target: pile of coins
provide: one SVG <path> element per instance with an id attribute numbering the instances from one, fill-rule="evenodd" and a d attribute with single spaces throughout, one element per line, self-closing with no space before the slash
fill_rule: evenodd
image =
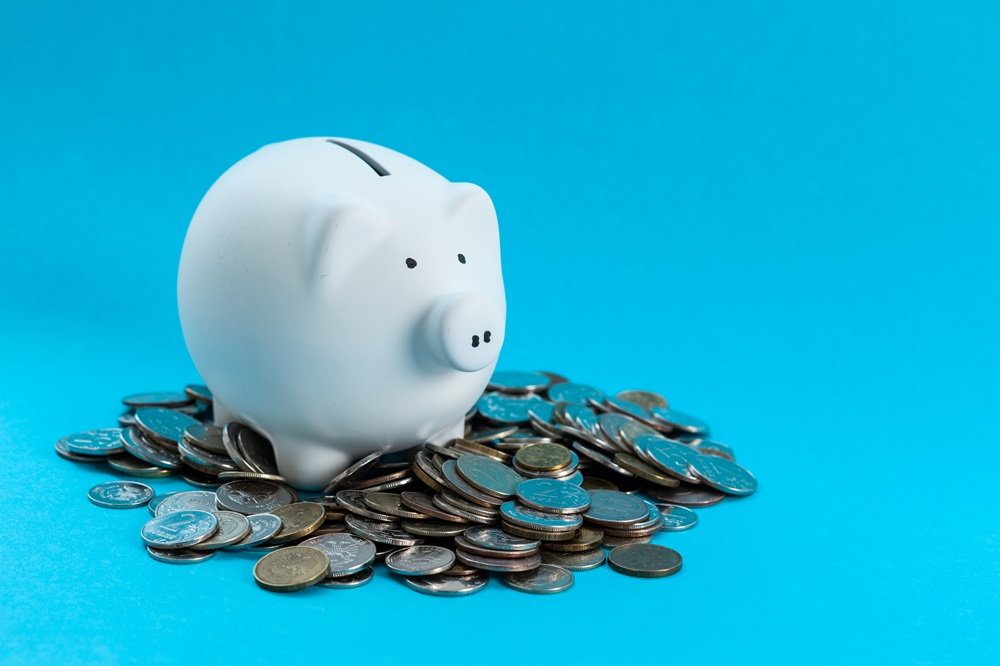
<path id="1" fill-rule="evenodd" d="M 699 519 L 692 508 L 755 492 L 757 480 L 736 461 L 732 448 L 711 439 L 705 422 L 673 409 L 661 395 L 646 391 L 626 391 L 613 396 L 548 372 L 496 372 L 486 392 L 467 415 L 465 437 L 443 444 L 428 443 L 402 453 L 371 452 L 330 481 L 319 495 L 301 498 L 280 477 L 269 440 L 243 424 L 212 425 L 212 395 L 205 386 L 189 385 L 183 393 L 149 393 L 126 397 L 118 427 L 87 431 L 60 439 L 55 446 L 58 455 L 76 462 L 104 462 L 125 476 L 152 478 L 177 474 L 201 490 L 157 495 L 147 484 L 114 480 L 94 487 L 88 495 L 93 503 L 108 508 L 148 507 L 152 517 L 140 534 L 151 558 L 170 563 L 200 563 L 224 549 L 264 553 L 252 572 L 260 588 L 286 593 L 312 586 L 349 589 L 370 582 L 377 560 L 416 592 L 449 596 L 471 594 L 487 586 L 493 571 L 512 589 L 534 593 L 557 593 L 572 587 L 575 573 L 608 564 L 614 571 L 638 577 L 664 577 L 680 571 L 682 558 L 675 550 L 650 542 L 659 533 L 691 529 Z"/>

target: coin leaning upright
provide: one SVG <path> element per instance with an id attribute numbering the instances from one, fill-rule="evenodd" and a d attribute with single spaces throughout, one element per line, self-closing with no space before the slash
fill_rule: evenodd
<path id="1" fill-rule="evenodd" d="M 330 564 L 327 554 L 322 550 L 308 546 L 290 546 L 267 554 L 258 561 L 254 568 L 254 576 L 258 585 L 264 589 L 277 592 L 291 592 L 300 590 L 322 581 L 328 573 Z"/>

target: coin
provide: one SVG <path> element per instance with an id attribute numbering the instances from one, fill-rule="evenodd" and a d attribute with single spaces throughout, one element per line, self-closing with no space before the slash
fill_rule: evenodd
<path id="1" fill-rule="evenodd" d="M 265 481 L 253 480 L 238 480 L 225 483 L 218 488 L 216 492 L 219 507 L 246 515 L 260 513 L 273 513 L 276 509 L 291 504 L 295 499 L 295 495 L 286 487 Z"/>
<path id="2" fill-rule="evenodd" d="M 360 571 L 355 573 L 339 577 L 327 576 L 315 586 L 331 589 L 349 589 L 359 587 L 368 583 L 372 580 L 374 573 L 373 567 L 367 566 Z"/>
<path id="3" fill-rule="evenodd" d="M 161 468 L 178 470 L 183 468 L 184 466 L 178 454 L 163 447 L 147 438 L 137 426 L 130 426 L 122 431 L 120 438 L 125 450 L 137 458 Z"/>
<path id="4" fill-rule="evenodd" d="M 193 550 L 216 550 L 237 544 L 251 532 L 250 524 L 245 516 L 236 512 L 224 511 L 216 511 L 215 515 L 218 521 L 218 529 L 210 539 L 189 547 Z"/>
<path id="5" fill-rule="evenodd" d="M 707 455 L 713 455 L 725 458 L 735 462 L 735 455 L 731 447 L 716 441 L 708 440 L 701 440 L 692 445 L 698 452 Z"/>
<path id="6" fill-rule="evenodd" d="M 341 486 L 344 489 L 374 491 L 380 492 L 394 487 L 398 487 L 410 481 L 411 469 L 392 470 L 393 471 L 370 478 L 361 480 L 354 480 Z"/>
<path id="7" fill-rule="evenodd" d="M 662 546 L 651 544 L 633 544 L 619 546 L 610 551 L 608 555 L 608 563 L 611 568 L 620 573 L 632 576 L 649 578 L 670 576 L 680 570 L 682 562 L 682 558 L 675 550 Z"/>
<path id="8" fill-rule="evenodd" d="M 577 530 L 582 524 L 582 518 L 576 514 L 551 514 L 518 504 L 513 501 L 505 503 L 501 508 L 501 514 L 506 522 L 528 529 L 549 532 L 564 532 Z"/>
<path id="9" fill-rule="evenodd" d="M 669 402 L 662 396 L 656 393 L 648 391 L 632 390 L 617 393 L 616 398 L 635 404 L 648 411 L 655 407 L 667 408 Z"/>
<path id="10" fill-rule="evenodd" d="M 489 382 L 488 389 L 510 393 L 527 393 L 540 391 L 551 385 L 551 379 L 545 375 L 537 372 L 495 371 Z"/>
<path id="11" fill-rule="evenodd" d="M 167 408 L 183 406 L 192 403 L 192 398 L 184 393 L 174 392 L 150 392 L 131 395 L 122 399 L 123 404 L 130 407 L 156 407 Z"/>
<path id="12" fill-rule="evenodd" d="M 540 541 L 528 539 L 511 535 L 496 527 L 474 526 L 464 530 L 463 535 L 469 542 L 482 548 L 515 552 L 534 552 L 540 545 Z"/>
<path id="13" fill-rule="evenodd" d="M 565 418 L 564 424 L 589 433 L 599 433 L 599 419 L 592 409 L 584 404 L 570 403 L 560 403 L 566 405 L 562 408 L 561 413 Z"/>
<path id="14" fill-rule="evenodd" d="M 156 515 L 161 516 L 168 513 L 186 510 L 199 510 L 213 513 L 218 510 L 215 493 L 207 491 L 187 491 L 174 494 L 159 504 L 156 510 Z"/>
<path id="15" fill-rule="evenodd" d="M 640 522 L 647 519 L 649 515 L 649 505 L 640 499 L 622 492 L 606 490 L 596 490 L 589 493 L 591 497 L 591 505 L 588 510 L 583 516 L 588 521 L 607 527 L 619 527 Z"/>
<path id="16" fill-rule="evenodd" d="M 290 546 L 267 554 L 258 561 L 254 568 L 254 576 L 258 585 L 264 589 L 277 592 L 291 592 L 300 590 L 320 582 L 325 578 L 329 569 L 329 557 L 321 550 L 308 546 Z"/>
<path id="17" fill-rule="evenodd" d="M 479 413 L 488 420 L 500 424 L 527 423 L 529 419 L 529 412 L 533 411 L 547 421 L 543 415 L 548 413 L 552 408 L 551 404 L 536 395 L 515 396 L 499 393 L 486 393 L 478 401 L 476 407 Z"/>
<path id="18" fill-rule="evenodd" d="M 401 496 L 395 493 L 377 492 L 371 492 L 364 495 L 363 501 L 367 506 L 377 512 L 400 518 L 420 520 L 430 518 L 427 514 L 415 511 L 403 506 Z"/>
<path id="19" fill-rule="evenodd" d="M 700 479 L 689 470 L 689 462 L 697 453 L 685 445 L 666 439 L 654 437 L 640 437 L 637 441 L 637 445 L 643 448 L 646 453 L 646 459 L 668 474 L 680 480 L 692 483 L 698 483 Z"/>
<path id="20" fill-rule="evenodd" d="M 455 552 L 457 559 L 463 563 L 472 567 L 484 570 L 498 572 L 508 572 L 525 571 L 536 568 L 542 563 L 539 554 L 534 554 L 522 557 L 512 558 L 490 557 L 474 554 L 459 548 Z"/>
<path id="21" fill-rule="evenodd" d="M 215 489 L 222 485 L 222 481 L 219 480 L 217 476 L 199 471 L 192 468 L 183 468 L 181 471 L 181 476 L 185 481 L 191 485 L 202 488 Z"/>
<path id="22" fill-rule="evenodd" d="M 175 470 L 169 469 L 164 469 L 148 463 L 135 457 L 129 453 L 125 452 L 111 455 L 106 458 L 108 465 L 113 469 L 123 474 L 130 476 L 142 478 L 161 478 L 175 474 Z M 94 458 L 98 461 L 102 458 Z"/>
<path id="23" fill-rule="evenodd" d="M 107 459 L 102 456 L 81 455 L 70 451 L 66 446 L 64 439 L 60 439 L 55 443 L 54 447 L 57 454 L 62 458 L 72 462 L 93 463 L 100 463 Z"/>
<path id="24" fill-rule="evenodd" d="M 57 450 L 61 448 L 82 456 L 105 457 L 124 451 L 120 437 L 123 428 L 102 428 L 78 433 L 62 438 L 57 444 Z"/>
<path id="25" fill-rule="evenodd" d="M 593 490 L 619 490 L 619 487 L 614 483 L 605 479 L 597 477 L 585 476 L 580 486 L 583 489 L 588 491 Z"/>
<path id="26" fill-rule="evenodd" d="M 483 444 L 480 444 L 463 439 L 456 439 L 452 444 L 452 450 L 462 453 L 470 453 L 485 456 L 505 464 L 511 463 L 512 459 L 512 455 Z"/>
<path id="27" fill-rule="evenodd" d="M 423 539 L 412 535 L 400 528 L 397 524 L 373 520 L 350 514 L 344 520 L 353 533 L 378 543 L 403 547 L 423 544 Z"/>
<path id="28" fill-rule="evenodd" d="M 407 491 L 400 494 L 401 503 L 417 512 L 428 516 L 455 523 L 462 523 L 467 522 L 462 518 L 455 515 L 449 511 L 443 510 L 435 505 L 430 495 L 422 492 Z"/>
<path id="29" fill-rule="evenodd" d="M 212 403 L 213 399 L 213 396 L 211 392 L 206 386 L 198 384 L 189 384 L 185 386 L 184 393 L 195 400 L 204 403 Z"/>
<path id="30" fill-rule="evenodd" d="M 378 451 L 370 454 L 357 461 L 332 479 L 326 486 L 323 491 L 323 495 L 331 495 L 339 488 L 377 464 L 383 456 L 384 452 Z"/>
<path id="31" fill-rule="evenodd" d="M 566 447 L 559 444 L 543 444 L 532 444 L 519 449 L 515 455 L 514 460 L 521 467 L 527 470 L 538 471 L 552 471 L 568 467 L 572 461 L 571 453 Z"/>
<path id="32" fill-rule="evenodd" d="M 268 481 L 276 484 L 283 485 L 287 483 L 286 479 L 279 475 L 259 473 L 232 470 L 230 471 L 223 471 L 218 474 L 219 481 L 244 480 L 255 480 Z"/>
<path id="33" fill-rule="evenodd" d="M 405 584 L 415 591 L 436 596 L 462 596 L 474 593 L 483 589 L 489 584 L 490 576 L 486 571 L 479 571 L 475 574 L 467 577 L 455 577 L 442 574 L 430 576 L 423 576 L 404 578 Z"/>
<path id="34" fill-rule="evenodd" d="M 177 492 L 168 492 L 170 493 L 156 494 L 146 505 L 151 515 L 155 516 L 155 511 L 161 503 L 170 497 L 177 494 Z"/>
<path id="35" fill-rule="evenodd" d="M 186 428 L 199 423 L 190 416 L 173 410 L 160 407 L 141 407 L 136 409 L 135 416 L 136 425 L 140 428 L 142 432 L 153 439 L 158 443 L 167 445 L 175 449 L 177 444 L 182 438 Z"/>
<path id="36" fill-rule="evenodd" d="M 146 545 L 162 549 L 168 549 L 187 548 L 207 540 L 215 533 L 218 527 L 218 521 L 215 515 L 206 511 L 194 510 L 181 510 L 164 514 L 153 518 L 144 525 L 141 531 L 141 537 Z"/>
<path id="37" fill-rule="evenodd" d="M 501 520 L 500 525 L 505 532 L 528 539 L 537 540 L 544 542 L 563 541 L 572 540 L 576 535 L 576 531 L 571 530 L 558 532 L 556 531 L 546 531 L 526 528 Z"/>
<path id="38" fill-rule="evenodd" d="M 154 497 L 155 493 L 151 487 L 141 483 L 118 481 L 100 483 L 89 490 L 88 495 L 89 500 L 94 504 L 101 507 L 118 509 L 137 508 L 145 505 Z"/>
<path id="39" fill-rule="evenodd" d="M 326 510 L 322 505 L 310 502 L 298 502 L 274 509 L 271 513 L 282 520 L 282 529 L 272 537 L 271 543 L 276 544 L 286 543 L 310 534 L 320 527 L 325 520 Z"/>
<path id="40" fill-rule="evenodd" d="M 472 505 L 452 493 L 438 493 L 432 499 L 433 503 L 442 511 L 448 511 L 460 518 L 466 523 L 471 522 L 486 524 L 492 524 L 496 522 L 500 511 L 485 510 L 481 508 L 475 511 L 470 511 L 466 508 Z"/>
<path id="41" fill-rule="evenodd" d="M 569 514 L 583 512 L 590 506 L 590 498 L 587 492 L 580 487 L 564 481 L 549 479 L 530 479 L 524 481 L 517 486 L 516 493 L 518 500 L 528 507 L 551 513 Z"/>
<path id="42" fill-rule="evenodd" d="M 652 536 L 648 535 L 636 537 L 618 537 L 605 534 L 601 544 L 602 548 L 612 549 L 624 545 L 645 544 L 651 542 Z"/>
<path id="43" fill-rule="evenodd" d="M 698 454 L 689 459 L 689 469 L 707 485 L 715 489 L 731 495 L 745 496 L 754 493 L 757 487 L 756 478 L 746 469 L 737 463 L 721 457 Z"/>
<path id="44" fill-rule="evenodd" d="M 401 528 L 410 534 L 434 538 L 442 538 L 453 537 L 463 533 L 468 523 L 448 523 L 426 520 L 403 520 L 400 524 Z"/>
<path id="45" fill-rule="evenodd" d="M 246 471 L 269 475 L 279 475 L 271 443 L 267 438 L 247 426 L 238 431 L 236 445 L 244 461 L 252 468 Z"/>
<path id="46" fill-rule="evenodd" d="M 709 427 L 707 423 L 695 417 L 688 414 L 664 407 L 656 407 L 649 411 L 653 418 L 672 428 L 693 434 L 706 435 L 709 433 Z"/>
<path id="47" fill-rule="evenodd" d="M 250 533 L 245 536 L 242 540 L 228 547 L 231 550 L 240 550 L 257 547 L 264 544 L 280 531 L 282 524 L 280 517 L 271 514 L 264 513 L 260 514 L 251 514 L 246 516 L 250 529 Z"/>
<path id="48" fill-rule="evenodd" d="M 495 550 L 488 548 L 484 548 L 469 541 L 463 536 L 460 535 L 455 537 L 454 542 L 455 547 L 473 555 L 506 559 L 513 558 L 523 558 L 540 552 L 538 546 L 534 550 L 526 551 Z"/>
<path id="49" fill-rule="evenodd" d="M 561 383 L 549 387 L 547 394 L 548 398 L 553 402 L 567 402 L 588 405 L 590 400 L 594 400 L 598 402 L 603 402 L 606 396 L 601 390 L 587 385 L 571 383 Z"/>
<path id="50" fill-rule="evenodd" d="M 239 447 L 239 433 L 247 427 L 242 424 L 237 422 L 231 422 L 222 427 L 222 441 L 226 452 L 230 458 L 237 466 L 241 470 L 247 472 L 255 472 L 257 471 L 248 461 L 244 460 L 243 455 Z"/>
<path id="51" fill-rule="evenodd" d="M 646 489 L 646 493 L 657 501 L 687 506 L 700 507 L 710 506 L 719 503 L 727 496 L 723 493 L 705 486 L 693 486 L 686 484 L 682 484 L 677 488 L 650 487 Z"/>
<path id="52" fill-rule="evenodd" d="M 518 424 L 512 424 L 506 426 L 479 431 L 469 433 L 465 439 L 477 443 L 484 443 L 496 441 L 508 437 L 519 429 Z"/>
<path id="53" fill-rule="evenodd" d="M 594 569 L 603 565 L 606 559 L 605 552 L 598 547 L 589 550 L 574 552 L 564 552 L 545 550 L 540 553 L 543 563 L 555 565 L 570 571 L 581 571 Z"/>
<path id="54" fill-rule="evenodd" d="M 518 484 L 522 482 L 523 478 L 509 467 L 497 461 L 483 456 L 468 454 L 460 457 L 455 464 L 456 471 L 471 485 L 478 490 L 494 497 L 502 499 L 509 499 L 513 497 Z"/>
<path id="55" fill-rule="evenodd" d="M 376 553 L 375 545 L 371 541 L 352 534 L 338 533 L 312 537 L 303 541 L 301 545 L 310 546 L 318 548 L 326 553 L 329 559 L 330 565 L 327 577 L 341 577 L 350 575 L 360 572 L 374 561 Z"/>
<path id="56" fill-rule="evenodd" d="M 494 497 L 475 488 L 468 483 L 457 471 L 457 461 L 453 460 L 448 460 L 442 466 L 441 470 L 448 487 L 455 491 L 463 497 L 475 503 L 483 506 L 496 508 L 503 503 L 503 499 Z"/>
<path id="57" fill-rule="evenodd" d="M 663 522 L 661 529 L 664 531 L 680 531 L 689 529 L 693 527 L 697 524 L 698 518 L 697 514 L 689 508 L 674 504 L 664 503 L 656 504 L 661 513 Z"/>
<path id="58" fill-rule="evenodd" d="M 508 573 L 504 578 L 504 583 L 515 590 L 535 594 L 552 594 L 562 592 L 572 587 L 574 580 L 573 574 L 564 568 L 550 564 L 541 564 L 533 570 Z"/>
<path id="59" fill-rule="evenodd" d="M 223 441 L 223 430 L 215 425 L 198 423 L 187 427 L 183 435 L 183 439 L 204 450 L 219 454 L 227 454 Z"/>
<path id="60" fill-rule="evenodd" d="M 423 545 L 418 545 L 400 549 L 388 554 L 385 559 L 385 564 L 392 572 L 406 576 L 422 576 L 438 574 L 450 569 L 455 561 L 455 555 L 451 550 L 439 546 Z"/>
<path id="61" fill-rule="evenodd" d="M 178 453 L 182 461 L 191 467 L 199 471 L 214 475 L 237 469 L 228 456 L 215 454 L 198 448 L 187 439 L 182 439 L 178 444 Z"/>
<path id="62" fill-rule="evenodd" d="M 630 477 L 634 476 L 631 472 L 621 467 L 610 458 L 603 454 L 588 448 L 582 445 L 577 441 L 572 444 L 574 451 L 578 452 L 586 458 L 598 463 L 604 467 L 626 477 Z"/>
<path id="63" fill-rule="evenodd" d="M 671 476 L 666 476 L 658 470 L 637 457 L 633 455 L 625 453 L 616 453 L 613 459 L 615 463 L 628 470 L 638 477 L 655 484 L 667 487 L 679 487 L 680 481 Z"/>
<path id="64" fill-rule="evenodd" d="M 646 460 L 645 448 L 638 444 L 638 439 L 645 436 L 658 437 L 659 433 L 650 427 L 636 421 L 630 419 L 620 425 L 618 432 L 619 440 L 629 448 L 629 453 L 633 453 L 640 458 Z"/>
<path id="65" fill-rule="evenodd" d="M 352 513 L 361 516 L 375 520 L 390 522 L 398 522 L 398 518 L 394 516 L 385 514 L 374 510 L 368 506 L 365 502 L 366 493 L 354 490 L 341 490 L 336 493 L 336 500 L 338 504 Z"/>
<path id="66" fill-rule="evenodd" d="M 604 535 L 603 530 L 585 524 L 571 539 L 563 541 L 551 541 L 543 543 L 543 549 L 548 550 L 567 552 L 578 552 L 592 549 L 598 547 L 602 542 Z"/>
<path id="67" fill-rule="evenodd" d="M 150 546 L 146 546 L 146 549 L 151 558 L 161 562 L 173 564 L 192 564 L 205 561 L 215 556 L 215 551 L 196 551 L 188 548 L 174 549 L 163 549 Z"/>

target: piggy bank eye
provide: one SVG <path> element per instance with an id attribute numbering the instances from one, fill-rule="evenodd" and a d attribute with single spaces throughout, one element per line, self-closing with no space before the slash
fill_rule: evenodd
<path id="1" fill-rule="evenodd" d="M 457 256 L 459 261 L 462 265 L 466 263 L 466 258 L 463 253 L 459 253 Z"/>
<path id="2" fill-rule="evenodd" d="M 407 258 L 406 263 L 407 267 L 411 269 L 415 268 L 417 265 L 417 261 L 411 258 Z"/>

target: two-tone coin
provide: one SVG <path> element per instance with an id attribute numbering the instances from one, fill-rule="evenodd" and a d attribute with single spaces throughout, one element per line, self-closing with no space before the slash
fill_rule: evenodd
<path id="1" fill-rule="evenodd" d="M 245 516 L 236 512 L 224 511 L 216 511 L 214 514 L 218 521 L 218 529 L 212 537 L 205 541 L 189 547 L 193 550 L 216 550 L 235 545 L 241 541 L 250 534 L 251 530 L 250 524 Z"/>

